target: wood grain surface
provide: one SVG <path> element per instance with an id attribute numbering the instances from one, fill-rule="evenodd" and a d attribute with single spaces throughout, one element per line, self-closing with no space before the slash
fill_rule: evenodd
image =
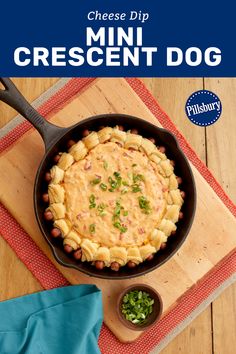
<path id="1" fill-rule="evenodd" d="M 187 138 L 203 160 L 207 162 L 210 168 L 235 202 L 236 196 L 236 173 L 232 166 L 236 165 L 235 147 L 236 143 L 235 134 L 235 121 L 236 105 L 235 101 L 236 91 L 236 79 L 231 79 L 145 79 L 144 81 L 164 109 Z M 164 349 L 162 353 L 189 353 L 193 354 L 208 353 L 234 353 L 236 341 L 235 331 L 236 327 L 235 317 L 236 311 L 235 306 L 236 298 L 234 285 L 228 289 L 201 315 Z M 12 250 L 0 238 L 0 281 L 1 285 L 0 300 L 40 290 L 40 286 L 25 267 L 17 258 Z M 214 125 L 206 129 L 193 126 L 185 117 L 184 106 L 187 98 L 192 92 L 205 87 L 217 93 L 222 101 L 223 113 L 219 121 Z M 30 102 L 58 79 L 30 79 L 16 79 L 15 82 Z M 0 102 L 0 121 L 1 127 L 16 114 Z"/>

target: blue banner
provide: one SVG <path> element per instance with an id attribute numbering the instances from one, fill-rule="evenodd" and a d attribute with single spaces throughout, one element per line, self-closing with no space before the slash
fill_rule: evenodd
<path id="1" fill-rule="evenodd" d="M 199 0 L 195 2 L 185 1 L 122 1 L 107 0 L 101 1 L 92 0 L 82 1 L 68 0 L 64 2 L 42 0 L 38 2 L 18 1 L 1 3 L 0 69 L 1 76 L 30 77 L 76 76 L 81 77 L 103 76 L 108 77 L 195 77 L 236 76 L 235 25 L 235 5 L 232 0 L 223 2 Z"/>

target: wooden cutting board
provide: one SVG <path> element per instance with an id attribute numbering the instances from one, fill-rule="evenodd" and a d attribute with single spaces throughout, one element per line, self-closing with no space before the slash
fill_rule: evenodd
<path id="1" fill-rule="evenodd" d="M 166 263 L 158 269 L 146 275 L 135 279 L 115 281 L 97 279 L 84 275 L 77 271 L 60 266 L 53 258 L 50 249 L 40 232 L 35 219 L 33 208 L 33 190 L 34 180 L 39 163 L 44 153 L 44 145 L 37 131 L 31 130 L 24 135 L 17 143 L 0 156 L 0 200 L 55 265 L 72 284 L 94 283 L 102 290 L 105 322 L 120 341 L 131 342 L 138 338 L 143 333 L 129 330 L 119 322 L 115 309 L 117 297 L 121 290 L 128 285 L 142 282 L 152 285 L 161 295 L 163 300 L 165 313 L 178 302 L 178 300 L 189 288 L 193 286 L 227 255 L 236 248 L 236 220 L 198 171 L 193 165 L 192 168 L 195 177 L 198 197 L 196 214 L 192 229 L 186 241 L 179 251 Z M 124 113 L 140 117 L 160 126 L 157 120 L 142 101 L 124 79 L 98 79 L 64 106 L 59 112 L 52 113 L 50 117 L 51 121 L 61 126 L 69 126 L 84 118 L 97 114 L 108 113 Z"/>

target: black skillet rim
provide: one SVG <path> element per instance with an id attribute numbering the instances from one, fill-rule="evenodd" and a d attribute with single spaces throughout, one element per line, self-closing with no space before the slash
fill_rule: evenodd
<path id="1" fill-rule="evenodd" d="M 87 275 L 98 278 L 114 280 L 129 279 L 144 275 L 158 268 L 170 259 L 179 249 L 185 241 L 193 223 L 196 209 L 196 187 L 194 177 L 190 165 L 177 140 L 171 132 L 163 128 L 160 128 L 153 124 L 143 119 L 134 116 L 122 114 L 116 114 L 102 114 L 89 117 L 68 128 L 64 135 L 56 141 L 45 154 L 38 168 L 35 180 L 34 189 L 34 210 L 39 227 L 45 239 L 49 245 L 55 258 L 58 263 L 66 267 L 78 270 Z M 134 125 L 138 120 L 140 124 L 145 124 L 151 128 L 153 128 L 153 136 L 157 135 L 155 131 L 156 130 L 165 134 L 170 139 L 174 140 L 175 145 L 178 152 L 183 158 L 191 178 L 193 193 L 192 197 L 193 199 L 192 213 L 191 217 L 188 221 L 188 226 L 187 226 L 184 234 L 176 247 L 160 262 L 154 265 L 150 261 L 150 267 L 147 269 L 141 270 L 137 273 L 133 270 L 127 268 L 129 274 L 126 275 L 120 274 L 111 270 L 108 274 L 104 274 L 100 271 L 96 271 L 95 267 L 91 265 L 88 265 L 88 269 L 80 268 L 81 261 L 76 264 L 71 262 L 72 259 L 68 256 L 68 263 L 61 259 L 57 253 L 56 248 L 52 243 L 48 231 L 48 235 L 43 226 L 38 210 L 38 205 L 37 190 L 40 180 L 39 176 L 45 161 L 48 156 L 57 143 L 81 125 L 92 122 L 96 122 L 101 118 L 106 118 L 110 119 L 115 118 L 121 118 L 134 121 Z M 118 125 L 117 124 L 110 124 L 113 126 Z M 142 266 L 143 262 L 139 265 Z"/>

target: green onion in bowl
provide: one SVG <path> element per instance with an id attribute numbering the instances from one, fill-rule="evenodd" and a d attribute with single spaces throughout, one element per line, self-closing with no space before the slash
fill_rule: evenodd
<path id="1" fill-rule="evenodd" d="M 139 290 L 133 290 L 126 294 L 123 298 L 123 302 L 121 306 L 123 316 L 124 315 L 126 319 L 126 320 L 130 321 L 135 324 L 142 324 L 148 317 L 152 312 L 153 310 L 154 299 L 150 296 L 147 292 Z"/>
<path id="2" fill-rule="evenodd" d="M 125 288 L 119 295 L 117 301 L 117 313 L 120 320 L 127 328 L 137 331 L 142 331 L 152 326 L 156 323 L 160 317 L 162 313 L 163 305 L 161 297 L 159 293 L 152 287 L 146 284 L 134 284 Z"/>

